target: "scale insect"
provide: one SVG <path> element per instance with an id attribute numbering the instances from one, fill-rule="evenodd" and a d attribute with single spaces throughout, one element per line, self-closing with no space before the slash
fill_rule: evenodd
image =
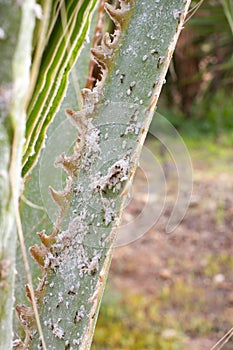
<path id="1" fill-rule="evenodd" d="M 158 59 L 157 64 L 157 68 L 159 69 L 164 62 L 165 58 L 164 56 L 160 56 Z"/>

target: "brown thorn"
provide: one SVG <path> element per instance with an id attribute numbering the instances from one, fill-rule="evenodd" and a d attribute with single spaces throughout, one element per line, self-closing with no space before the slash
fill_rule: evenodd
<path id="1" fill-rule="evenodd" d="M 99 48 L 95 48 L 91 49 L 91 52 L 95 59 L 96 58 L 101 64 L 102 62 L 105 66 L 109 60 L 110 58 L 111 60 L 111 53 L 106 51 L 102 46 L 97 47 Z"/>
<path id="2" fill-rule="evenodd" d="M 70 116 L 71 117 L 75 115 L 76 113 L 76 112 L 69 108 L 66 109 L 66 114 Z"/>
<path id="3" fill-rule="evenodd" d="M 30 307 L 25 306 L 24 304 L 19 304 L 21 305 L 16 305 L 16 307 L 15 307 L 17 315 L 22 324 L 23 328 L 28 330 L 32 327 L 35 322 L 34 312 L 32 308 Z"/>
<path id="4" fill-rule="evenodd" d="M 64 191 L 58 191 L 54 190 L 50 185 L 49 188 L 52 197 L 55 203 L 61 208 L 65 208 L 67 206 L 69 197 L 70 195 L 69 189 L 65 188 Z"/>
<path id="5" fill-rule="evenodd" d="M 105 3 L 105 10 L 113 21 L 115 23 L 116 27 L 119 27 L 122 19 L 121 20 L 122 15 L 121 11 L 108 3 Z"/>
<path id="6" fill-rule="evenodd" d="M 100 2 L 98 12 L 98 18 L 94 36 L 93 41 L 92 47 L 94 48 L 97 46 L 101 36 L 102 28 L 103 24 L 104 10 L 105 0 L 100 0 Z M 87 88 L 92 89 L 94 85 L 95 77 L 94 79 L 93 74 L 96 63 L 95 61 L 91 60 L 89 65 L 88 76 L 87 80 L 86 85 Z"/>
<path id="7" fill-rule="evenodd" d="M 42 243 L 45 247 L 49 248 L 54 244 L 56 243 L 56 240 L 54 236 L 50 236 L 46 235 L 44 230 L 42 231 L 37 233 Z"/>
<path id="8" fill-rule="evenodd" d="M 26 350 L 26 346 L 25 345 L 21 339 L 18 339 L 13 342 L 13 348 L 11 349 L 16 350 Z"/>
<path id="9" fill-rule="evenodd" d="M 45 259 L 47 255 L 47 249 L 44 247 L 37 245 L 35 245 L 29 248 L 29 250 L 31 255 L 38 264 L 42 267 L 43 267 L 45 263 Z"/>
<path id="10" fill-rule="evenodd" d="M 32 294 L 29 284 L 26 284 L 25 288 L 26 292 L 26 295 L 31 304 L 32 304 Z M 34 291 L 34 294 L 36 299 L 39 297 L 40 293 L 40 292 L 41 291 L 38 290 Z"/>
<path id="11" fill-rule="evenodd" d="M 68 175 L 72 177 L 76 176 L 78 168 L 78 166 L 77 162 L 80 157 L 79 150 L 80 152 L 80 148 L 79 144 L 76 143 L 74 149 L 75 154 L 73 156 L 69 157 L 68 157 L 63 153 L 59 156 L 56 159 L 54 163 L 55 167 L 60 167 L 64 169 Z"/>
<path id="12" fill-rule="evenodd" d="M 67 117 L 71 124 L 77 128 L 80 134 L 81 134 L 85 131 L 84 130 L 86 127 L 83 121 L 83 120 L 85 117 L 85 110 L 80 111 L 76 112 L 70 109 L 66 109 L 66 113 Z"/>

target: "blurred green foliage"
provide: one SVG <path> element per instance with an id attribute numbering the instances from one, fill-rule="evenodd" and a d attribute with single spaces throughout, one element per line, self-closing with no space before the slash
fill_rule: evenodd
<path id="1" fill-rule="evenodd" d="M 200 337 L 211 333 L 213 329 L 213 324 L 207 319 L 205 314 L 209 306 L 207 302 L 204 289 L 182 279 L 175 280 L 172 284 L 166 284 L 157 296 L 148 296 L 140 294 L 126 293 L 118 294 L 110 287 L 105 294 L 101 308 L 93 343 L 92 350 L 149 350 L 153 349 L 160 350 L 188 350 L 187 337 L 192 336 Z"/>
<path id="2" fill-rule="evenodd" d="M 159 103 L 159 112 L 163 115 L 182 133 L 191 137 L 201 138 L 205 135 L 211 136 L 215 142 L 231 145 L 233 144 L 233 52 L 233 5 L 232 1 L 226 0 L 207 0 L 203 1 L 195 13 L 195 6 L 201 2 L 197 0 L 192 3 L 194 11 L 190 11 L 185 28 L 182 32 L 176 50 L 164 90 Z"/>
<path id="3" fill-rule="evenodd" d="M 206 261 L 206 265 L 204 269 L 204 274 L 208 277 L 213 277 L 218 274 L 231 275 L 233 268 L 233 256 L 229 256 L 229 255 L 223 252 L 221 254 L 216 256 L 216 254 L 211 253 L 207 256 Z"/>
<path id="4" fill-rule="evenodd" d="M 204 135 L 214 142 L 218 141 L 221 145 L 232 146 L 233 144 L 233 100 L 232 96 L 227 94 L 223 89 L 221 89 L 215 93 L 209 93 L 200 100 L 194 102 L 191 108 L 190 116 L 188 119 L 186 116 L 177 106 L 172 106 L 168 109 L 163 102 L 159 107 L 158 112 L 168 119 L 178 130 L 183 136 L 199 139 L 204 137 Z"/>
<path id="5" fill-rule="evenodd" d="M 105 294 L 101 308 L 93 343 L 92 350 L 147 350 L 155 349 L 158 350 L 186 350 L 182 333 L 180 331 L 178 326 L 174 320 L 170 320 L 170 326 L 175 326 L 170 328 L 167 322 L 167 317 L 159 309 L 159 301 L 150 297 L 146 297 L 139 294 L 116 296 L 113 298 L 114 293 L 112 289 Z M 111 299 L 109 296 L 111 292 Z"/>
<path id="6" fill-rule="evenodd" d="M 224 251 L 219 255 L 212 253 L 206 256 L 205 265 L 202 272 L 192 271 L 188 279 L 178 276 L 171 282 L 164 283 L 155 295 L 148 295 L 137 292 L 129 291 L 120 291 L 108 284 L 102 303 L 93 344 L 92 350 L 150 350 L 154 349 L 159 350 L 189 350 L 189 345 L 188 338 L 212 338 L 214 333 L 222 334 L 224 330 L 229 328 L 231 323 L 231 317 L 224 312 L 215 317 L 211 313 L 211 309 L 213 312 L 213 298 L 221 298 L 222 295 L 213 294 L 212 297 L 206 295 L 205 286 L 197 283 L 196 278 L 202 276 L 202 279 L 209 278 L 212 280 L 215 276 L 222 273 L 226 276 L 231 276 L 233 264 L 233 260 L 231 256 Z M 167 264 L 171 267 L 177 262 L 170 259 Z M 187 262 L 183 261 L 184 269 Z"/>

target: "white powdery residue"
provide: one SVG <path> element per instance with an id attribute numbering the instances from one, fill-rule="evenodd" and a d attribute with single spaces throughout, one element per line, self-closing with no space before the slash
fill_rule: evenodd
<path id="1" fill-rule="evenodd" d="M 42 344 L 40 342 L 37 346 L 37 349 L 39 350 L 43 350 Z"/>
<path id="2" fill-rule="evenodd" d="M 77 196 L 84 191 L 83 187 L 79 184 L 77 184 L 73 189 L 74 196 L 75 195 Z"/>
<path id="3" fill-rule="evenodd" d="M 127 141 L 125 140 L 123 140 L 122 145 L 122 149 L 125 149 L 127 144 Z"/>
<path id="4" fill-rule="evenodd" d="M 156 38 L 155 33 L 154 35 L 154 31 L 153 33 L 148 33 L 147 36 L 149 38 L 152 40 L 155 40 Z M 158 17 L 159 17 L 157 13 L 156 15 Z"/>
<path id="5" fill-rule="evenodd" d="M 130 87 L 133 88 L 135 87 L 136 83 L 135 81 L 134 81 L 130 83 Z"/>
<path id="6" fill-rule="evenodd" d="M 89 152 L 98 153 L 100 150 L 99 141 L 100 143 L 100 134 L 99 130 L 95 127 L 94 126 L 90 121 L 88 124 L 88 128 L 86 138 L 86 142 L 88 149 L 89 147 Z"/>
<path id="7" fill-rule="evenodd" d="M 130 45 L 128 45 L 130 46 L 123 51 L 123 55 L 128 55 L 132 57 L 137 57 L 137 53 L 134 47 Z"/>
<path id="8" fill-rule="evenodd" d="M 85 139 L 85 153 L 84 158 L 82 162 L 82 166 L 87 172 L 94 161 L 99 156 L 100 152 L 100 131 L 92 124 L 91 120 L 89 120 L 87 125 L 87 129 Z"/>
<path id="9" fill-rule="evenodd" d="M 145 11 L 144 13 L 142 13 L 141 17 L 141 21 L 147 23 L 148 23 L 148 15 Z"/>
<path id="10" fill-rule="evenodd" d="M 134 110 L 134 112 L 130 119 L 131 122 L 136 122 L 138 118 L 139 112 L 137 109 L 135 112 Z"/>
<path id="11" fill-rule="evenodd" d="M 76 234 L 75 239 L 75 240 L 74 244 L 78 245 L 82 245 L 83 243 L 83 241 L 85 237 L 86 233 L 84 235 L 82 230 L 81 232 Z M 84 225 L 86 225 L 85 223 Z"/>
<path id="12" fill-rule="evenodd" d="M 138 122 L 136 123 L 135 134 L 138 134 L 140 130 L 142 127 L 142 123 L 140 122 Z"/>
<path id="13" fill-rule="evenodd" d="M 91 260 L 88 265 L 84 267 L 83 272 L 89 274 L 87 275 L 92 275 L 97 271 L 99 270 L 99 262 L 101 257 L 101 253 L 100 252 L 96 254 Z"/>
<path id="14" fill-rule="evenodd" d="M 80 213 L 80 219 L 84 221 L 85 221 L 86 217 L 87 217 L 87 213 L 88 213 L 86 208 L 84 207 Z"/>
<path id="15" fill-rule="evenodd" d="M 83 278 L 84 274 L 88 271 L 88 267 L 90 263 L 90 260 L 87 253 L 86 249 L 81 245 L 77 248 L 77 249 L 76 267 L 77 267 L 79 271 L 79 274 L 80 278 Z"/>
<path id="16" fill-rule="evenodd" d="M 79 345 L 80 343 L 80 339 L 73 339 L 73 345 Z"/>
<path id="17" fill-rule="evenodd" d="M 52 328 L 52 322 L 51 318 L 49 319 L 44 321 L 44 325 L 47 327 Z"/>
<path id="18" fill-rule="evenodd" d="M 179 20 L 181 16 L 181 11 L 180 11 L 176 9 L 174 9 L 173 12 L 173 16 L 175 20 Z"/>
<path id="19" fill-rule="evenodd" d="M 74 285 L 72 285 L 69 290 L 71 293 L 74 293 L 75 288 Z"/>
<path id="20" fill-rule="evenodd" d="M 78 322 L 84 318 L 85 316 L 85 306 L 83 305 L 81 305 L 79 310 L 80 311 L 76 312 L 75 319 L 75 321 Z"/>
<path id="21" fill-rule="evenodd" d="M 17 345 L 19 347 L 21 343 L 22 345 L 22 343 L 21 339 L 16 339 L 14 340 L 12 346 L 13 344 L 13 348 L 17 348 Z"/>
<path id="22" fill-rule="evenodd" d="M 64 241 L 69 239 L 72 237 L 69 237 L 69 232 L 70 232 L 68 229 L 67 231 L 63 231 L 57 235 L 56 243 L 55 246 L 58 247 L 63 247 L 60 245 L 64 244 Z"/>
<path id="23" fill-rule="evenodd" d="M 64 339 L 65 333 L 65 332 L 62 328 L 58 326 L 58 323 L 54 323 L 56 324 L 53 324 L 53 327 L 52 331 L 55 336 L 56 337 L 60 339 Z"/>
<path id="24" fill-rule="evenodd" d="M 104 191 L 104 190 L 109 189 L 114 189 L 114 188 L 117 184 L 121 183 L 126 180 L 127 180 L 129 171 L 129 160 L 127 159 L 121 159 L 114 163 L 108 170 L 108 172 L 106 176 L 102 176 L 98 175 L 90 185 L 91 189 L 96 189 Z"/>
<path id="25" fill-rule="evenodd" d="M 104 222 L 107 227 L 111 222 L 113 222 L 115 220 L 116 214 L 113 208 L 112 203 L 114 203 L 115 204 L 113 200 L 112 199 L 104 198 L 103 196 L 102 201 L 104 209 Z M 116 188 L 119 189 L 120 189 L 121 185 L 121 183 L 117 183 L 119 184 L 116 184 Z"/>
<path id="26" fill-rule="evenodd" d="M 88 226 L 85 220 L 86 218 L 87 212 L 85 208 L 84 208 L 79 215 L 74 218 L 70 223 L 68 227 L 68 230 L 64 231 L 61 232 L 57 237 L 57 243 L 54 245 L 64 251 L 64 247 L 65 248 L 70 246 L 72 241 L 77 237 L 77 243 L 81 244 L 83 240 L 83 239 L 86 234 L 88 230 Z"/>
<path id="27" fill-rule="evenodd" d="M 64 298 L 63 300 L 62 292 L 59 292 L 58 295 L 58 302 L 59 304 L 63 302 Z"/>
<path id="28" fill-rule="evenodd" d="M 82 89 L 83 102 L 83 106 L 84 108 L 85 114 L 92 114 L 94 110 L 95 106 L 96 103 L 97 105 L 99 98 L 99 94 L 97 89 L 95 89 L 92 91 L 88 89 L 84 88 L 85 89 Z"/>
<path id="29" fill-rule="evenodd" d="M 56 259 L 51 252 L 49 252 L 44 260 L 44 267 L 46 268 L 50 266 L 52 267 L 50 268 L 55 268 L 56 264 Z"/>
<path id="30" fill-rule="evenodd" d="M 84 273 L 84 269 L 88 266 L 89 260 L 88 254 L 87 250 L 83 244 L 86 235 L 89 231 L 89 227 L 85 219 L 85 213 L 83 213 L 83 217 L 78 216 L 72 220 L 72 221 L 69 225 L 68 229 L 59 235 L 59 241 L 53 246 L 60 252 L 57 258 L 57 271 L 64 280 L 66 284 L 75 283 L 77 271 L 81 279 Z"/>
<path id="31" fill-rule="evenodd" d="M 141 123 L 139 122 L 135 123 L 133 123 L 128 126 L 125 131 L 124 135 L 135 133 L 135 135 L 138 135 L 141 128 Z"/>
<path id="32" fill-rule="evenodd" d="M 114 221 L 116 214 L 114 210 L 110 207 L 106 207 L 104 210 L 104 215 L 105 225 L 107 226 L 112 222 Z"/>
<path id="33" fill-rule="evenodd" d="M 154 49 L 151 50 L 151 55 L 154 55 L 158 53 L 158 51 Z"/>
<path id="34" fill-rule="evenodd" d="M 149 91 L 147 96 L 150 98 L 152 95 L 152 91 Z"/>
<path id="35" fill-rule="evenodd" d="M 160 56 L 159 58 L 158 56 L 157 67 L 157 68 L 161 68 L 159 67 L 164 63 L 165 57 L 166 56 Z"/>

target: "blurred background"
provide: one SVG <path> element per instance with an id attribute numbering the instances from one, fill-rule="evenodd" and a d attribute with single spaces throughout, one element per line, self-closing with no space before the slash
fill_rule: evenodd
<path id="1" fill-rule="evenodd" d="M 187 146 L 193 165 L 193 192 L 189 208 L 183 220 L 177 228 L 169 235 L 165 233 L 165 227 L 175 202 L 177 191 L 177 181 L 171 157 L 155 138 L 148 136 L 146 146 L 153 151 L 165 172 L 167 189 L 167 198 L 163 212 L 158 221 L 143 237 L 128 245 L 116 248 L 110 272 L 110 276 L 102 304 L 92 350 L 196 350 L 211 349 L 218 340 L 233 326 L 233 192 L 233 29 L 233 1 L 207 0 L 201 3 L 193 1 L 190 16 L 180 37 L 159 103 L 158 112 L 167 118 L 176 128 Z M 123 221 L 133 221 L 143 209 L 147 198 L 143 192 L 145 179 L 140 168 L 135 178 L 134 195 L 126 208 Z M 233 340 L 228 340 L 221 348 L 227 350 L 233 350 Z"/>

